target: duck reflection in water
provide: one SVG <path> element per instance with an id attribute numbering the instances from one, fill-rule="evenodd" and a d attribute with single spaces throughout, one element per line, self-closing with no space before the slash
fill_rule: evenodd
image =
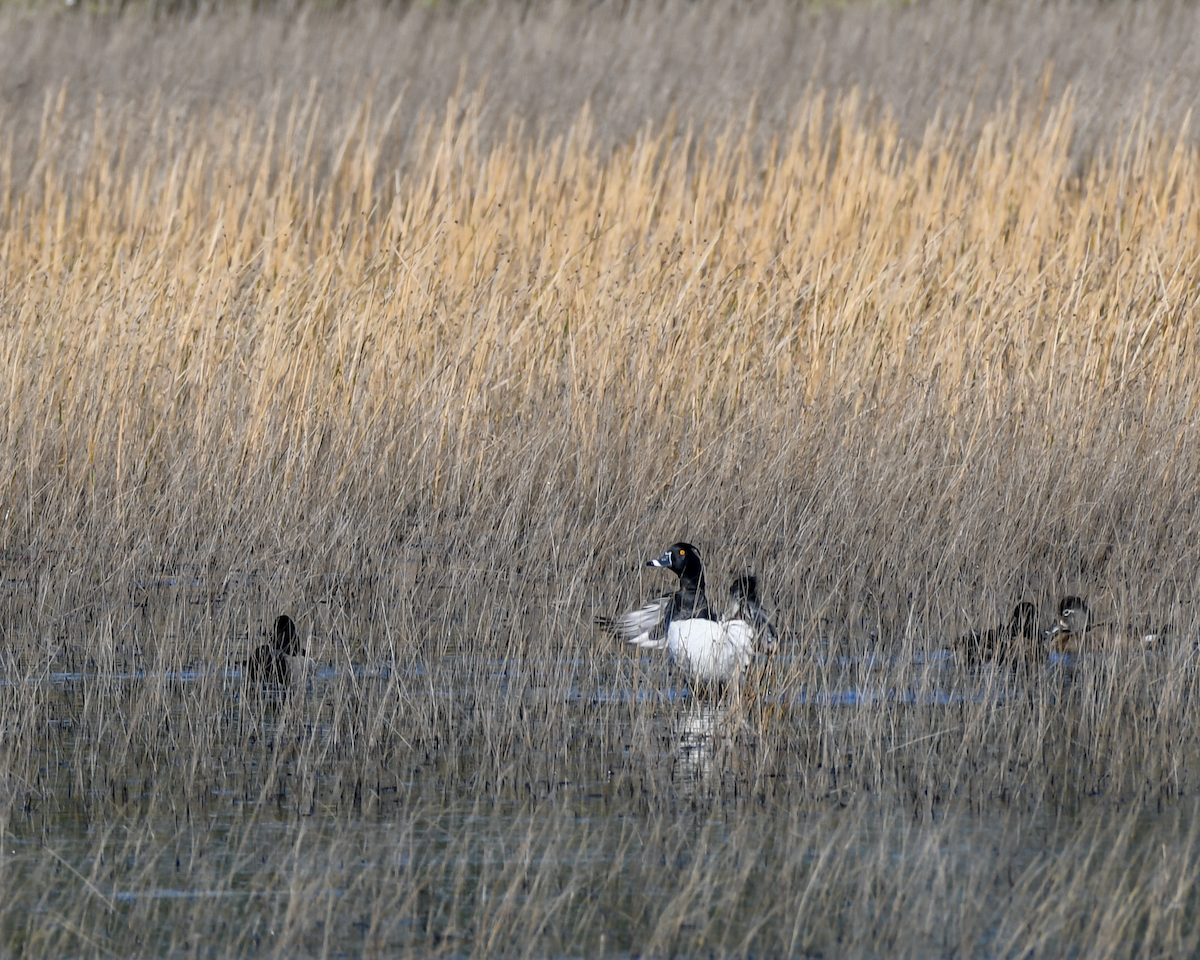
<path id="1" fill-rule="evenodd" d="M 675 719 L 675 729 L 677 741 L 677 770 L 684 784 L 698 785 L 708 780 L 713 774 L 718 743 L 723 740 L 723 730 L 728 711 L 709 702 L 693 700 L 687 709 L 681 712 Z"/>

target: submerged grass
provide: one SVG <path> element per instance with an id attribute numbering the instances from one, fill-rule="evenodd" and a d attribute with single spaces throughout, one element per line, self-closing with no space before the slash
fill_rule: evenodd
<path id="1" fill-rule="evenodd" d="M 1074 96 L 1010 103 L 976 124 L 937 118 L 916 141 L 854 94 L 807 93 L 778 127 L 754 113 L 710 129 L 657 120 L 611 149 L 585 109 L 564 133 L 483 135 L 502 95 L 459 91 L 438 118 L 400 124 L 403 100 L 326 100 L 312 92 L 271 106 L 236 101 L 180 113 L 165 96 L 146 122 L 100 100 L 86 129 L 67 122 L 67 92 L 50 90 L 31 161 L 10 149 L 0 167 L 0 361 L 6 370 L 0 478 L 2 941 L 9 954 L 443 953 L 457 955 L 1185 955 L 1196 951 L 1196 404 L 1196 261 L 1200 246 L 1197 147 L 1142 117 L 1080 161 L 1072 155 Z M 640 564 L 680 536 L 700 544 L 715 588 L 734 567 L 757 570 L 788 642 L 742 700 L 700 705 L 684 697 L 662 664 L 595 634 L 590 622 L 667 585 Z M 1085 594 L 1101 620 L 1172 631 L 1154 651 L 1110 649 L 1022 674 L 967 667 L 941 651 L 963 629 L 1000 622 L 1019 598 L 1038 602 L 1044 626 L 1066 593 Z M 312 637 L 309 675 L 285 697 L 247 692 L 238 668 L 278 612 L 289 610 Z M 23 116 L 0 118 L 0 142 L 26 138 Z"/>

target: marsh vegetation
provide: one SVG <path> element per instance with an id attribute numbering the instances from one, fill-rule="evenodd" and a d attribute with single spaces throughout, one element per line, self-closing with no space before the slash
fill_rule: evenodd
<path id="1" fill-rule="evenodd" d="M 1200 154 L 1164 63 L 1185 59 L 1200 13 L 1170 4 L 1107 5 L 1081 20 L 1073 3 L 808 10 L 770 1 L 749 8 L 676 6 L 220 11 L 184 16 L 4 9 L 0 19 L 0 360 L 6 372 L 0 431 L 0 948 L 8 955 L 790 955 L 1183 956 L 1197 951 L 1197 456 Z M 698 702 L 659 656 L 623 648 L 591 625 L 669 586 L 641 565 L 680 537 L 698 544 L 713 575 L 753 570 L 784 641 L 742 698 Z M 1107 647 L 1022 670 L 967 663 L 947 648 L 965 630 L 1005 623 L 1018 600 L 1034 603 L 1044 629 L 1066 595 L 1085 597 L 1095 620 L 1168 633 L 1153 649 Z M 674 85 L 632 75 L 588 86 L 623 39 L 656 35 L 703 46 L 724 29 L 723 57 L 673 62 Z M 295 618 L 311 658 L 286 695 L 247 689 L 242 666 L 282 612 Z M 1011 30 L 1066 52 L 1119 35 L 1133 101 L 1107 95 L 1089 66 L 1005 59 Z M 837 72 L 864 48 L 892 43 L 894 62 L 863 78 Z M 752 67 L 760 51 L 781 73 L 769 97 Z M 828 59 L 784 70 L 817 36 Z M 533 80 L 559 79 L 556 107 Z M 908 62 L 910 84 L 882 82 Z"/>

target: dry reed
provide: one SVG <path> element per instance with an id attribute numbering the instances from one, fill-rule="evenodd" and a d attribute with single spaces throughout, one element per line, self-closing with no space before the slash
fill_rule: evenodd
<path id="1" fill-rule="evenodd" d="M 856 93 L 806 93 L 774 124 L 752 109 L 708 128 L 660 118 L 613 146 L 586 109 L 559 133 L 496 124 L 499 95 L 463 86 L 435 119 L 411 118 L 401 97 L 325 101 L 316 85 L 302 96 L 178 111 L 166 97 L 147 120 L 99 100 L 85 129 L 71 122 L 69 86 L 49 91 L 32 153 L 11 147 L 0 166 L 0 360 L 8 373 L 0 454 L 3 669 L 0 804 L 3 943 L 8 953 L 312 953 L 854 955 L 1184 955 L 1195 951 L 1195 689 L 1196 261 L 1200 246 L 1198 148 L 1143 116 L 1081 158 L 1073 150 L 1075 96 L 1019 98 L 975 121 L 939 117 L 915 141 Z M 666 666 L 595 635 L 590 621 L 665 585 L 639 563 L 681 535 L 700 543 L 717 586 L 733 566 L 757 569 L 789 642 L 741 705 L 678 703 Z M 1003 619 L 1017 598 L 1037 601 L 1044 623 L 1062 594 L 1084 593 L 1105 620 L 1170 626 L 1171 641 L 1150 653 L 1111 650 L 1023 675 L 967 668 L 940 652 L 958 631 Z M 311 673 L 287 698 L 248 696 L 237 666 L 276 613 L 287 608 L 311 633 Z M 21 143 L 29 131 L 0 118 L 0 142 Z"/>

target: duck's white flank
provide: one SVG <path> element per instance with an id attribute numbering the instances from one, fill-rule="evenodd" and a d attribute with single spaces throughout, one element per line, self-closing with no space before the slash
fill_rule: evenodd
<path id="1" fill-rule="evenodd" d="M 729 681 L 750 664 L 754 651 L 754 627 L 749 623 L 741 619 L 717 621 L 697 618 L 673 621 L 669 625 L 665 644 L 671 657 L 683 672 L 698 681 L 706 683 Z"/>
<path id="2" fill-rule="evenodd" d="M 294 682 L 304 679 L 308 674 L 310 667 L 310 662 L 309 657 L 303 654 L 297 655 L 281 654 L 287 665 L 290 679 Z"/>

